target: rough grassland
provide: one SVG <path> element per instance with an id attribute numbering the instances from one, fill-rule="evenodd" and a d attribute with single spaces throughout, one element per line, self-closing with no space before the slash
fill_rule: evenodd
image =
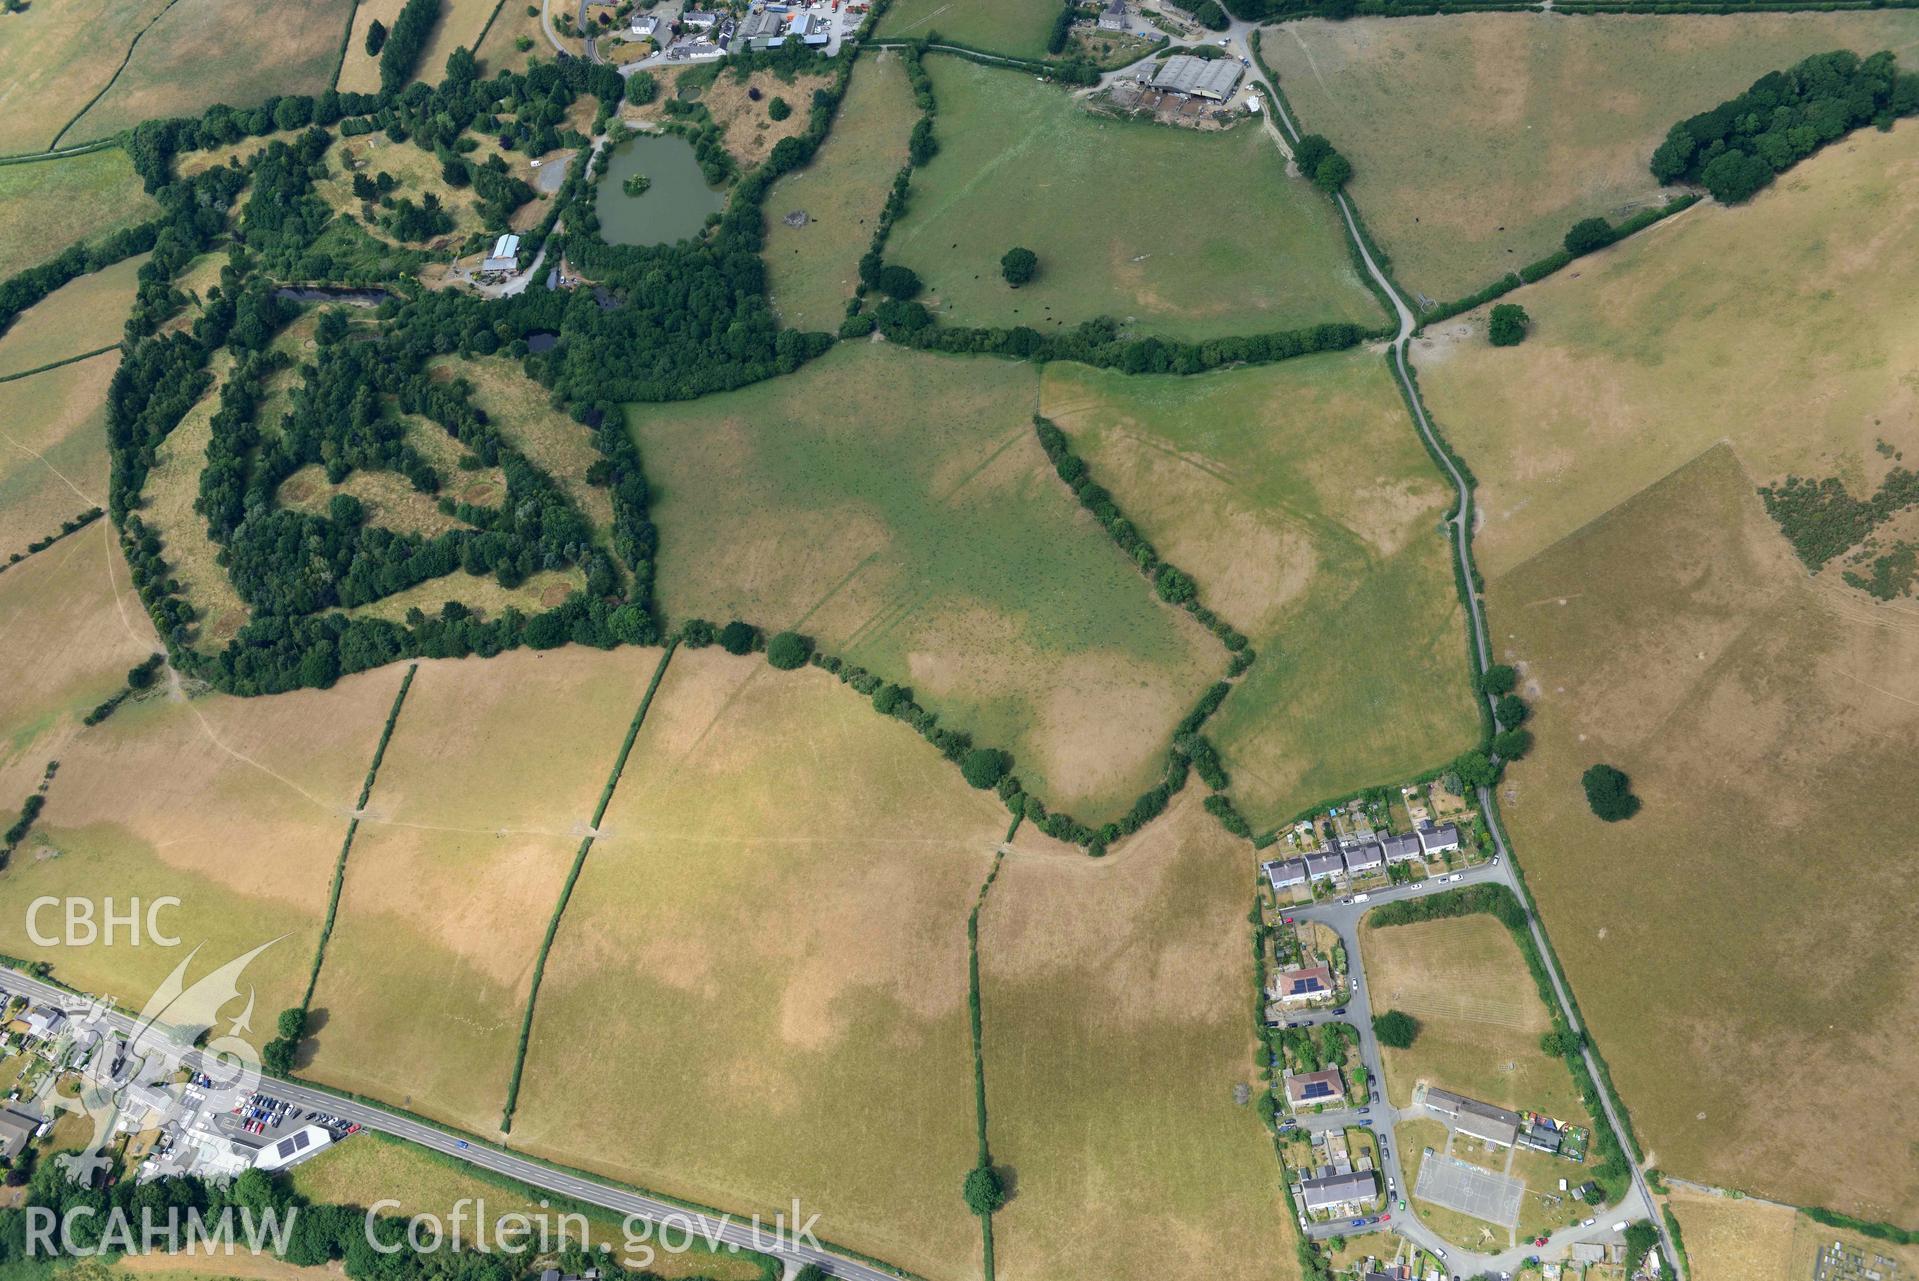
<path id="1" fill-rule="evenodd" d="M 1006 822 L 991 796 L 971 791 L 910 729 L 883 719 L 819 670 L 776 673 L 759 658 L 680 648 L 670 663 L 558 934 L 545 974 L 513 1135 L 516 1146 L 743 1214 L 789 1209 L 793 1195 L 822 1216 L 819 1234 L 941 1281 L 978 1277 L 979 1229 L 954 1190 L 975 1149 L 967 1011 L 966 916 Z"/>
<path id="2" fill-rule="evenodd" d="M 1382 322 L 1383 316 L 1353 269 L 1331 203 L 1303 180 L 1290 178 L 1269 137 L 1252 122 L 1224 134 L 1203 134 L 1092 115 L 1060 88 L 1023 73 L 937 56 L 926 60 L 939 104 L 939 154 L 915 173 L 908 211 L 893 231 L 887 258 L 919 271 L 945 319 L 953 323 L 1057 328 L 1105 314 L 1148 334 L 1187 339 L 1282 329 L 1326 321 Z M 1000 277 L 1000 257 L 1016 244 L 1034 250 L 1040 262 L 1035 282 L 1014 291 Z"/>
<path id="3" fill-rule="evenodd" d="M 1487 578 L 1496 577 L 1668 474 L 1721 438 L 1730 439 L 1747 468 L 1761 484 L 1787 475 L 1841 476 L 1856 494 L 1875 486 L 1892 462 L 1874 449 L 1879 440 L 1919 458 L 1919 390 L 1909 373 L 1919 362 L 1919 259 L 1898 249 L 1919 237 L 1919 123 L 1905 121 L 1888 134 L 1865 130 L 1802 164 L 1746 207 L 1695 209 L 1512 296 L 1532 315 L 1531 336 L 1518 348 L 1494 349 L 1484 341 L 1483 313 L 1471 313 L 1433 330 L 1413 348 L 1423 390 L 1440 426 L 1479 477 L 1476 558 Z"/>
<path id="4" fill-rule="evenodd" d="M 1418 771 L 1471 744 L 1479 729 L 1470 701 L 1464 628 L 1440 523 L 1452 497 L 1412 429 L 1385 363 L 1370 352 L 1321 356 L 1197 377 L 1130 377 L 1060 363 L 1045 367 L 1041 410 L 1068 432 L 1100 481 L 1165 557 L 1197 577 L 1205 600 L 1250 637 L 1260 659 L 1208 728 L 1223 753 L 1240 809 L 1262 826 L 1279 823 L 1314 801 Z"/>
<path id="5" fill-rule="evenodd" d="M 0 949 L 13 956 L 53 961 L 56 976 L 84 990 L 112 994 L 138 1007 L 191 949 L 202 944 L 201 973 L 270 940 L 278 940 L 249 965 L 244 980 L 259 993 L 253 1031 L 268 1036 L 273 1013 L 300 1000 L 327 900 L 334 857 L 400 676 L 394 669 L 344 680 L 334 689 L 250 700 L 213 696 L 186 701 L 160 694 L 128 704 L 61 750 L 61 766 L 35 834 L 0 876 Z M 37 948 L 24 929 L 25 904 L 42 895 L 99 897 L 109 892 L 120 899 L 178 896 L 163 923 L 182 940 L 178 948 L 118 942 L 82 948 Z"/>
<path id="6" fill-rule="evenodd" d="M 1865 53 L 1891 47 L 1908 70 L 1919 47 L 1919 14 L 1887 12 L 1577 17 L 1507 14 L 1295 22 L 1263 32 L 1263 51 L 1306 130 L 1325 133 L 1351 156 L 1357 173 L 1349 189 L 1406 287 L 1437 300 L 1456 299 L 1558 248 L 1565 231 L 1583 216 L 1616 216 L 1655 199 L 1657 188 L 1645 166 L 1672 123 L 1734 96 L 1765 72 L 1786 67 L 1810 54 L 1845 47 Z"/>
<path id="7" fill-rule="evenodd" d="M 151 27 L 112 86 L 60 141 L 66 146 L 105 137 L 149 118 L 197 114 L 217 102 L 245 109 L 279 94 L 319 94 L 330 86 L 342 37 L 351 16 L 353 0 L 278 0 L 268 12 L 244 0 L 178 0 Z"/>
<path id="8" fill-rule="evenodd" d="M 549 652 L 518 651 L 489 660 L 449 660 L 421 663 L 350 855 L 338 918 L 314 1000 L 318 1029 L 311 1074 L 320 1081 L 367 1093 L 487 1135 L 498 1127 L 533 963 L 554 903 L 628 725 L 658 658 L 658 651 L 624 650 L 611 654 L 571 647 Z"/>
<path id="9" fill-rule="evenodd" d="M 0 340 L 0 376 L 21 372 L 117 343 L 121 339 L 137 288 L 137 274 L 147 255 L 139 255 L 67 283 L 19 316 Z"/>
<path id="10" fill-rule="evenodd" d="M 185 599 L 195 608 L 196 648 L 213 653 L 223 647 L 251 617 L 249 608 L 234 589 L 226 570 L 217 559 L 221 549 L 209 538 L 206 518 L 193 508 L 199 496 L 199 478 L 206 465 L 212 418 L 218 407 L 222 384 L 232 368 L 231 355 L 221 350 L 209 365 L 216 379 L 159 446 L 143 490 L 142 517 L 161 537 L 169 573 L 179 584 Z"/>
<path id="11" fill-rule="evenodd" d="M 537 572 L 512 589 L 504 588 L 493 575 L 475 576 L 461 571 L 417 585 L 368 604 L 341 611 L 351 616 L 380 618 L 400 623 L 411 608 L 418 608 L 429 614 L 437 614 L 447 601 L 457 601 L 484 621 L 496 618 L 509 607 L 530 615 L 562 604 L 573 591 L 585 589 L 585 574 L 575 566 L 559 570 Z"/>
<path id="12" fill-rule="evenodd" d="M 1174 724 L 1224 666 L 1223 651 L 1185 615 L 1158 604 L 1146 582 L 1052 473 L 1031 429 L 1038 377 L 1030 366 L 995 360 L 930 357 L 879 344 L 841 345 L 791 376 L 684 405 L 634 408 L 631 417 L 655 492 L 654 515 L 661 528 L 660 597 L 666 613 L 798 628 L 815 636 L 822 647 L 916 690 L 922 703 L 984 742 L 1009 749 L 1048 802 L 1090 816 L 1122 807 L 1158 774 Z"/>
<path id="13" fill-rule="evenodd" d="M 355 8 L 344 60 L 340 64 L 336 87 L 342 92 L 378 93 L 380 89 L 379 56 L 367 56 L 365 42 L 366 34 L 373 21 L 378 20 L 390 31 L 406 0 L 362 0 Z"/>
<path id="14" fill-rule="evenodd" d="M 447 185 L 441 176 L 441 165 L 433 154 L 409 141 L 397 144 L 378 132 L 336 142 L 325 155 L 326 178 L 315 184 L 315 191 L 334 209 L 360 218 L 364 203 L 353 195 L 351 162 L 365 162 L 361 170 L 370 178 L 385 170 L 398 181 L 393 194 L 420 203 L 428 192 L 438 198 L 455 223 L 452 231 L 424 243 L 434 246 L 458 242 L 471 233 L 485 229 L 478 210 L 478 199 L 470 187 L 458 190 Z M 384 240 L 393 239 L 384 228 L 362 221 L 369 233 Z"/>
<path id="15" fill-rule="evenodd" d="M 899 0 L 883 16 L 876 34 L 882 38 L 918 39 L 935 33 L 953 42 L 1020 57 L 1045 58 L 1046 44 L 1058 9 L 1047 0 Z"/>
<path id="16" fill-rule="evenodd" d="M 1273 1147 L 1253 1107 L 1233 1103 L 1235 1085 L 1255 1085 L 1247 961 L 1250 866 L 1241 843 L 1226 835 L 1189 792 L 1166 818 L 1100 861 L 1015 854 L 1008 859 L 982 913 L 979 938 L 990 1137 L 995 1163 L 1011 1170 L 1016 1196 L 995 1219 L 997 1270 L 1003 1281 L 1093 1275 L 1123 1281 L 1178 1275 L 1230 1279 L 1298 1276 Z"/>
<path id="17" fill-rule="evenodd" d="M 1538 746 L 1502 787 L 1504 813 L 1560 955 L 1645 1144 L 1672 1173 L 1897 1223 L 1919 1216 L 1919 1171 L 1908 1139 L 1838 1148 L 1828 1142 L 1833 1115 L 1871 1115 L 1885 1136 L 1919 1134 L 1909 1049 L 1919 1034 L 1919 968 L 1904 940 L 1914 905 L 1909 873 L 1919 840 L 1885 818 L 1887 798 L 1906 792 L 1919 737 L 1919 619 L 1910 608 L 1873 608 L 1807 579 L 1764 513 L 1731 447 L 1720 446 L 1489 585 L 1489 615 L 1500 659 L 1521 664 Z M 1625 769 L 1645 808 L 1626 823 L 1603 824 L 1588 813 L 1577 777 L 1596 760 Z M 1791 1088 L 1807 1079 L 1823 1082 L 1816 1099 Z M 1843 852 L 1843 876 L 1824 852 Z"/>
<path id="18" fill-rule="evenodd" d="M 47 761 L 57 757 L 87 711 L 123 684 L 126 670 L 160 648 L 149 621 L 129 589 L 128 572 L 105 520 L 10 568 L 0 578 L 0 647 L 8 656 L 7 679 L 0 682 L 0 806 L 14 807 L 36 786 Z"/>
<path id="19" fill-rule="evenodd" d="M 524 71 L 534 58 L 553 60 L 554 53 L 543 32 L 539 15 L 527 13 L 527 4 L 507 2 L 494 21 L 476 54 L 482 65 L 484 75 L 490 77 L 507 70 Z M 532 42 L 531 48 L 523 52 L 515 46 L 522 35 Z M 373 81 L 377 89 L 377 71 Z M 556 23 L 558 14 L 565 10 L 556 10 Z"/>
<path id="20" fill-rule="evenodd" d="M 1800 1281 L 1813 1276 L 1818 1251 L 1838 1241 L 1865 1252 L 1870 1266 L 1874 1255 L 1890 1258 L 1900 1266 L 1900 1277 L 1919 1266 L 1919 1248 L 1895 1245 L 1820 1224 L 1786 1206 L 1749 1199 L 1724 1198 L 1682 1187 L 1674 1189 L 1669 1203 L 1680 1223 L 1693 1273 L 1701 1281 Z"/>
<path id="21" fill-rule="evenodd" d="M 826 141 L 810 165 L 780 179 L 768 195 L 766 253 L 773 303 L 786 327 L 816 330 L 836 328 L 857 283 L 857 260 L 866 250 L 895 175 L 907 159 L 906 140 L 916 112 L 900 55 L 882 51 L 859 62 Z M 789 227 L 783 220 L 787 212 L 803 210 L 809 219 L 802 228 Z"/>
<path id="22" fill-rule="evenodd" d="M 0 280 L 53 257 L 73 243 L 98 239 L 157 214 L 159 205 L 145 194 L 125 152 L 117 147 L 40 163 L 0 166 Z M 8 18 L 9 32 L 23 14 Z M 4 102 L 5 90 L 0 88 L 0 102 Z"/>
<path id="23" fill-rule="evenodd" d="M 48 148 L 61 128 L 110 81 L 134 37 L 167 4 L 165 0 L 46 0 L 4 18 L 5 43 L 0 45 L 0 154 L 34 153 Z M 0 233 L 0 246 L 15 243 Z"/>
<path id="24" fill-rule="evenodd" d="M 1538 1111 L 1582 1125 L 1588 1121 L 1570 1074 L 1561 1060 L 1544 1055 L 1538 1042 L 1552 1024 L 1519 950 L 1506 927 L 1488 914 L 1462 918 L 1363 930 L 1361 944 L 1375 1011 L 1399 1010 L 1417 1017 L 1422 1027 L 1411 1049 L 1382 1048 L 1389 1096 L 1394 1106 L 1408 1107 L 1414 1087 L 1420 1080 L 1507 1108 Z"/>
<path id="25" fill-rule="evenodd" d="M 415 81 L 436 85 L 444 78 L 446 61 L 456 48 L 463 46 L 473 49 L 494 10 L 501 0 L 441 0 L 441 15 L 417 63 Z M 516 0 L 504 0 L 510 5 Z M 375 76 L 377 90 L 377 68 Z"/>
<path id="26" fill-rule="evenodd" d="M 381 1198 L 400 1203 L 381 1210 L 384 1216 L 438 1215 L 444 1224 L 463 1212 L 468 1246 L 475 1242 L 475 1223 L 484 1213 L 486 1240 L 492 1242 L 502 1217 L 524 1214 L 532 1224 L 529 1241 L 544 1229 L 554 1241 L 564 1232 L 577 1242 L 579 1223 L 544 1197 L 535 1199 L 490 1178 L 479 1176 L 451 1158 L 369 1132 L 360 1138 L 333 1146 L 289 1172 L 294 1190 L 314 1203 L 364 1206 Z M 698 1275 L 716 1281 L 759 1281 L 760 1268 L 747 1259 L 699 1251 L 675 1255 L 662 1252 L 648 1261 L 635 1254 L 626 1256 L 628 1263 L 667 1278 Z M 586 1216 L 585 1234 L 592 1245 L 607 1244 L 620 1251 L 627 1237 L 622 1217 L 607 1210 Z"/>
<path id="27" fill-rule="evenodd" d="M 0 563 L 41 538 L 56 533 L 64 521 L 106 501 L 108 470 L 104 421 L 104 398 L 118 361 L 110 354 L 0 385 Z"/>

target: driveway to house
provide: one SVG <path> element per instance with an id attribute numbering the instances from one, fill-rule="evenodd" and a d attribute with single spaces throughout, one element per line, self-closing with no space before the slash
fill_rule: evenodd
<path id="1" fill-rule="evenodd" d="M 1450 1243 L 1419 1221 L 1416 1206 L 1401 1213 L 1394 1207 L 1411 1193 L 1393 1128 L 1401 1121 L 1427 1116 L 1422 1108 L 1395 1109 L 1385 1091 L 1383 1064 L 1372 1021 L 1374 1015 L 1359 942 L 1359 927 L 1366 913 L 1381 905 L 1491 882 L 1517 890 L 1509 857 L 1410 885 L 1368 892 L 1365 903 L 1354 902 L 1355 896 L 1279 910 L 1298 924 L 1318 923 L 1332 930 L 1346 952 L 1351 993 L 1340 1016 L 1327 1009 L 1298 1012 L 1285 1025 L 1311 1028 L 1327 1023 L 1347 1023 L 1357 1030 L 1361 1062 L 1368 1076 L 1370 1100 L 1360 1107 L 1298 1116 L 1295 1127 L 1310 1134 L 1362 1126 L 1373 1131 L 1381 1157 L 1381 1173 L 1392 1190 L 1388 1198 L 1389 1221 L 1381 1222 L 1379 1215 L 1355 1216 L 1367 1220 L 1360 1226 L 1351 1218 L 1302 1227 L 1315 1241 L 1372 1230 L 1394 1230 L 1420 1248 L 1444 1254 L 1449 1271 L 1462 1276 L 1516 1272 L 1528 1257 L 1552 1260 L 1566 1257 L 1575 1242 L 1616 1243 L 1624 1238 L 1608 1226 L 1613 1222 L 1651 1217 L 1651 1201 L 1636 1183 L 1622 1203 L 1592 1214 L 1599 1221 L 1590 1228 L 1571 1226 L 1549 1236 L 1546 1246 L 1521 1245 L 1499 1253 L 1481 1254 Z"/>

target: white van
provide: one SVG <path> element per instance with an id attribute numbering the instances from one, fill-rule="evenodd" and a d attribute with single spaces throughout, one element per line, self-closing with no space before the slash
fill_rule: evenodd
<path id="1" fill-rule="evenodd" d="M 1362 904 L 1370 901 L 1370 895 L 1366 893 L 1362 893 L 1354 896 L 1353 901 L 1356 904 Z"/>

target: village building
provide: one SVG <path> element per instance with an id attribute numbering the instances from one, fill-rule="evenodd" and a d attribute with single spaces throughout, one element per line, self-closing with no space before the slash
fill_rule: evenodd
<path id="1" fill-rule="evenodd" d="M 1308 875 L 1305 860 L 1296 858 L 1287 860 L 1273 860 L 1262 864 L 1262 869 L 1275 893 L 1308 883 Z"/>
<path id="2" fill-rule="evenodd" d="M 1321 851 L 1307 854 L 1304 859 L 1309 879 L 1315 881 L 1342 877 L 1345 873 L 1345 864 L 1339 853 L 1332 851 Z"/>
<path id="3" fill-rule="evenodd" d="M 1275 979 L 1271 991 L 1273 998 L 1284 1004 L 1302 1004 L 1331 995 L 1334 990 L 1334 978 L 1329 967 L 1324 964 L 1282 971 Z"/>
<path id="4" fill-rule="evenodd" d="M 1286 1075 L 1284 1082 L 1287 1102 L 1295 1108 L 1344 1101 L 1345 1091 L 1343 1077 L 1338 1066 L 1311 1073 Z"/>
<path id="5" fill-rule="evenodd" d="M 1376 1177 L 1372 1171 L 1355 1171 L 1303 1180 L 1300 1185 L 1301 1203 L 1308 1213 L 1328 1213 L 1337 1214 L 1355 1211 L 1376 1197 L 1378 1185 Z"/>
<path id="6" fill-rule="evenodd" d="M 1416 1100 L 1435 1116 L 1445 1121 L 1461 1134 L 1495 1146 L 1512 1147 L 1526 1121 L 1518 1113 L 1464 1097 L 1436 1087 L 1427 1087 Z"/>
<path id="7" fill-rule="evenodd" d="M 1422 860 L 1424 856 L 1424 849 L 1415 835 L 1389 835 L 1383 838 L 1381 844 L 1382 852 L 1388 864 Z"/>
<path id="8" fill-rule="evenodd" d="M 1127 29 L 1128 23 L 1124 0 L 1111 0 L 1100 13 L 1096 21 L 1097 28 L 1101 30 L 1122 32 Z"/>
<path id="9" fill-rule="evenodd" d="M 1419 825 L 1417 833 L 1422 849 L 1429 855 L 1459 850 L 1460 846 L 1459 832 L 1456 826 L 1450 823 L 1436 826 L 1430 823 Z"/>

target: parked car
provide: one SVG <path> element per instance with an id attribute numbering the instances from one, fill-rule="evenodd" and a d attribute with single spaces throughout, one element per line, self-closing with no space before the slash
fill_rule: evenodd
<path id="1" fill-rule="evenodd" d="M 1337 1008 L 1332 1012 L 1335 1017 L 1344 1016 L 1348 1013 L 1348 1008 L 1343 1006 Z"/>
<path id="2" fill-rule="evenodd" d="M 1588 1228 L 1594 1226 L 1596 1222 L 1596 1218 L 1589 1217 L 1582 1222 L 1581 1226 Z"/>
<path id="3" fill-rule="evenodd" d="M 1381 1215 L 1379 1221 L 1383 1223 L 1391 1221 L 1392 1215 L 1389 1211 Z"/>
<path id="4" fill-rule="evenodd" d="M 1364 1227 L 1368 1221 L 1364 1218 L 1357 1218 L 1351 1221 L 1350 1226 L 1355 1228 Z"/>

